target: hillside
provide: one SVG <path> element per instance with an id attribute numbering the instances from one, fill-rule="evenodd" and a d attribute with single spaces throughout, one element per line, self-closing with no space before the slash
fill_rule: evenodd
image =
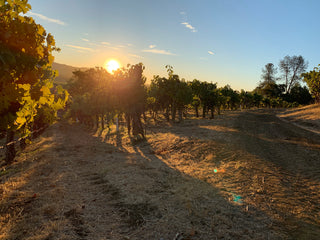
<path id="1" fill-rule="evenodd" d="M 62 64 L 54 62 L 52 65 L 52 66 L 54 70 L 58 70 L 59 73 L 57 78 L 55 79 L 55 83 L 61 84 L 65 84 L 72 76 L 74 71 L 81 69 L 79 70 L 84 70 L 87 68 L 82 68 L 71 66 L 64 64 Z"/>
<path id="2" fill-rule="evenodd" d="M 278 114 L 278 116 L 288 121 L 290 121 L 301 127 L 305 128 L 314 132 L 320 133 L 320 104 L 314 104 L 312 105 L 308 105 L 303 107 L 291 109 L 286 110 L 280 114 Z"/>

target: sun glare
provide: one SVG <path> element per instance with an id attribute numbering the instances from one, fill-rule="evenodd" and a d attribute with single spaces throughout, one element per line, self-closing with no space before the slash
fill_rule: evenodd
<path id="1" fill-rule="evenodd" d="M 110 74 L 111 72 L 111 74 L 115 71 L 120 67 L 120 64 L 115 60 L 111 60 L 106 63 L 105 67 Z"/>

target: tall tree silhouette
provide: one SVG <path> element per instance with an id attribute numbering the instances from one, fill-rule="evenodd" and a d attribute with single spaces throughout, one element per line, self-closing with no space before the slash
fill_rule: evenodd
<path id="1" fill-rule="evenodd" d="M 308 65 L 308 64 L 304 58 L 300 55 L 301 56 L 286 56 L 280 61 L 279 66 L 280 71 L 281 71 L 285 86 L 285 93 L 289 93 L 294 84 L 300 81 L 301 79 L 301 75 L 306 69 Z"/>

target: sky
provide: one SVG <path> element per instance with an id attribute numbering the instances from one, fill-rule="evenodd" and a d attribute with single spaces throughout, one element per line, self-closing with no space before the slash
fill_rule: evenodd
<path id="1" fill-rule="evenodd" d="M 117 60 L 122 66 L 142 62 L 146 67 L 144 74 L 150 81 L 154 75 L 167 76 L 165 65 L 173 66 L 174 73 L 189 81 L 196 79 L 209 82 L 218 83 L 219 88 L 228 84 L 234 89 L 239 90 L 244 89 L 248 91 L 253 90 L 261 79 L 262 69 L 268 62 L 278 66 L 280 60 L 286 56 L 301 55 L 309 62 L 308 71 L 320 64 L 320 53 L 319 49 L 320 35 L 318 28 L 320 20 L 320 1 L 315 0 L 211 0 L 76 0 L 28 0 L 33 9 L 26 14 L 33 18 L 55 37 L 57 47 L 61 48 L 60 53 L 54 53 L 55 62 L 78 67 L 86 67 L 105 66 L 106 61 L 113 59 Z"/>

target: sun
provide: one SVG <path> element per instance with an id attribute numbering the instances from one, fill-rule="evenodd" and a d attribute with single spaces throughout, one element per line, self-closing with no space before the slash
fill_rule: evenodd
<path id="1" fill-rule="evenodd" d="M 110 60 L 106 63 L 105 67 L 110 74 L 111 72 L 111 74 L 115 71 L 120 67 L 120 64 L 115 60 Z"/>

